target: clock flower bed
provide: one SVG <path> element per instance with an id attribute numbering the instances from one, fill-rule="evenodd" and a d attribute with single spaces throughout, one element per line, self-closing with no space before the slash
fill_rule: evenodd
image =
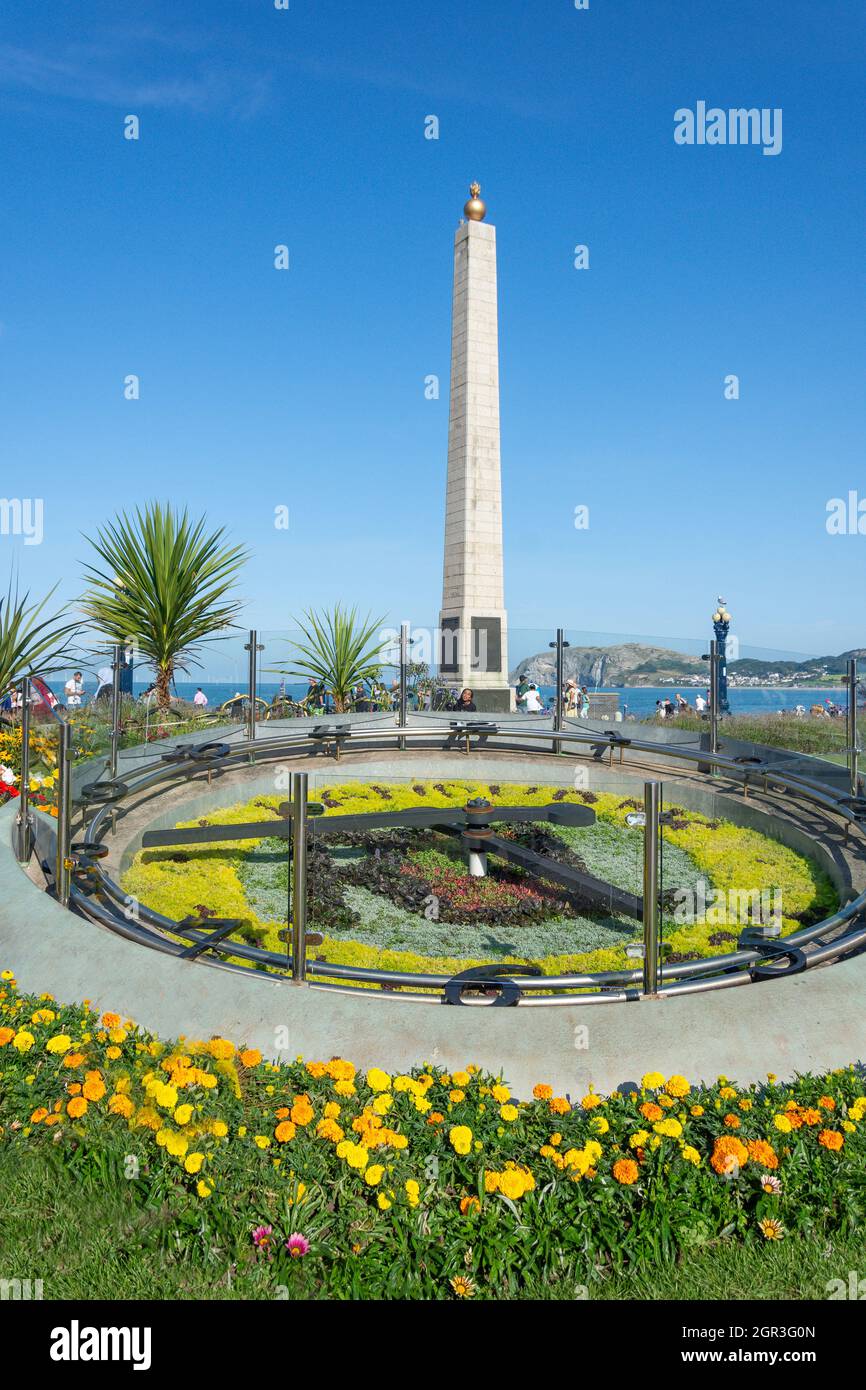
<path id="1" fill-rule="evenodd" d="M 448 975 L 491 960 L 519 964 L 533 961 L 549 974 L 634 968 L 625 948 L 641 938 L 640 923 L 583 903 L 577 895 L 490 857 L 487 879 L 472 879 L 454 842 L 433 831 L 399 830 L 334 836 L 310 846 L 308 922 L 325 940 L 312 954 L 333 963 Z M 663 933 L 668 960 L 716 955 L 734 945 L 745 922 L 720 925 L 709 911 L 684 921 L 673 908 L 676 896 L 700 882 L 719 893 L 772 893 L 780 904 L 783 935 L 830 914 L 838 901 L 829 878 L 814 862 L 756 831 L 669 805 L 663 827 L 665 887 Z M 552 801 L 590 803 L 597 821 L 590 827 L 512 826 L 503 831 L 536 851 L 640 895 L 643 830 L 629 827 L 625 819 L 638 803 L 620 795 L 533 786 L 455 782 L 382 785 L 352 783 L 328 787 L 322 795 L 328 817 L 374 810 L 430 806 L 463 806 L 471 797 L 484 796 L 494 805 L 545 805 Z M 242 939 L 275 951 L 282 951 L 289 888 L 285 842 L 265 838 L 178 850 L 140 851 L 123 880 L 124 891 L 171 919 L 208 915 L 243 919 Z M 192 824 L 218 825 L 272 819 L 283 798 L 277 795 L 217 811 Z"/>
<path id="2" fill-rule="evenodd" d="M 866 1218 L 866 1092 L 862 1067 L 743 1088 L 723 1077 L 707 1085 L 650 1071 L 606 1097 L 585 1089 L 572 1096 L 555 1094 L 541 1073 L 531 1096 L 515 1097 L 504 1080 L 469 1065 L 451 1070 L 425 1062 L 401 1075 L 336 1057 L 271 1064 L 257 1049 L 223 1038 L 162 1040 L 123 1016 L 20 992 L 10 971 L 0 975 L 0 1151 L 30 1154 L 45 1150 L 89 1183 L 122 1184 L 147 1209 L 161 1209 L 171 1224 L 171 1249 L 196 1262 L 212 1261 L 215 1247 L 235 1270 L 261 1267 L 263 1279 L 302 1296 L 455 1298 L 516 1296 L 541 1280 L 553 1293 L 624 1268 L 650 1271 L 693 1246 L 735 1242 L 765 1248 L 777 1240 L 855 1232 Z"/>

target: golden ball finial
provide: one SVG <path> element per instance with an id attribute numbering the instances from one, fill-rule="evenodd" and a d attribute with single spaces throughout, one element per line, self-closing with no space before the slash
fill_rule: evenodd
<path id="1" fill-rule="evenodd" d="M 469 187 L 470 197 L 464 207 L 464 214 L 468 220 L 475 221 L 482 221 L 486 215 L 486 205 L 480 197 L 481 188 L 479 183 L 473 182 Z"/>

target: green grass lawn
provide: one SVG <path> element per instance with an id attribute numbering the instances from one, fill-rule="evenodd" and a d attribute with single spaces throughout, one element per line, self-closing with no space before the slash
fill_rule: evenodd
<path id="1" fill-rule="evenodd" d="M 344 1267 L 320 1267 L 318 1279 L 302 1265 L 290 1270 L 291 1280 L 281 1285 L 270 1267 L 204 1236 L 197 1206 L 171 1208 L 155 1197 L 146 1180 L 106 1182 L 88 1162 L 72 1169 L 48 1152 L 32 1150 L 27 1157 L 0 1148 L 0 1270 L 4 1278 L 42 1279 L 44 1299 L 176 1299 L 199 1300 L 363 1297 L 363 1262 L 358 1260 L 355 1285 Z M 611 1274 L 588 1268 L 582 1285 L 569 1280 L 527 1283 L 522 1299 L 660 1300 L 791 1300 L 828 1298 L 828 1281 L 839 1277 L 847 1284 L 851 1270 L 866 1278 L 866 1233 L 853 1237 L 801 1236 L 755 1247 L 724 1240 L 684 1253 L 680 1259 L 656 1265 L 649 1273 Z M 488 1289 L 493 1298 L 509 1297 L 505 1291 Z"/>

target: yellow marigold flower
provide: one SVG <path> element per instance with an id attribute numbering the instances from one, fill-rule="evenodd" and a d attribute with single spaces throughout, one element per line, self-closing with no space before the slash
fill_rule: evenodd
<path id="1" fill-rule="evenodd" d="M 449 1100 L 454 1104 L 459 1103 L 465 1099 L 465 1093 L 463 1090 L 455 1089 L 449 1092 Z"/>
<path id="2" fill-rule="evenodd" d="M 645 1074 L 641 1080 L 641 1085 L 643 1089 L 650 1090 L 656 1090 L 665 1085 L 665 1079 L 662 1073 L 654 1071 Z"/>
<path id="3" fill-rule="evenodd" d="M 393 1096 L 388 1092 L 382 1092 L 376 1096 L 372 1104 L 375 1112 L 380 1116 L 385 1114 L 389 1111 L 393 1104 Z"/>
<path id="4" fill-rule="evenodd" d="M 255 1135 L 254 1140 L 255 1144 L 262 1150 L 267 1149 L 270 1145 L 271 1141 L 269 1136 L 261 1135 Z"/>
<path id="5" fill-rule="evenodd" d="M 58 1034 L 48 1040 L 45 1046 L 45 1050 L 50 1053 L 57 1054 L 67 1053 L 72 1046 L 72 1040 L 67 1034 Z"/>
<path id="6" fill-rule="evenodd" d="M 502 1105 L 506 1103 L 510 1100 L 510 1091 L 508 1087 L 500 1083 L 496 1085 L 492 1088 L 492 1093 L 493 1098 L 498 1104 Z"/>
<path id="7" fill-rule="evenodd" d="M 200 1198 L 205 1199 L 211 1195 L 213 1189 L 209 1184 L 202 1180 L 197 1183 L 196 1189 L 197 1193 Z"/>
<path id="8" fill-rule="evenodd" d="M 650 1134 L 647 1130 L 641 1129 L 630 1136 L 628 1141 L 629 1147 L 635 1149 L 644 1147 L 650 1138 Z"/>
<path id="9" fill-rule="evenodd" d="M 785 1133 L 791 1132 L 793 1127 L 789 1118 L 785 1115 L 781 1114 L 774 1115 L 773 1123 L 778 1131 Z"/>
<path id="10" fill-rule="evenodd" d="M 612 1171 L 616 1181 L 622 1185 L 632 1185 L 637 1181 L 639 1174 L 638 1165 L 631 1159 L 619 1159 L 614 1163 Z M 654 1076 L 659 1074 L 651 1073 L 649 1075 Z M 646 1084 L 645 1078 L 642 1084 Z"/>
<path id="11" fill-rule="evenodd" d="M 377 1204 L 380 1210 L 385 1211 L 389 1209 L 392 1205 L 392 1202 L 384 1192 L 380 1192 L 377 1196 Z"/>
<path id="12" fill-rule="evenodd" d="M 88 1102 L 83 1096 L 76 1096 L 69 1101 L 66 1107 L 67 1113 L 74 1119 L 79 1118 L 84 1115 L 88 1107 Z"/>
<path id="13" fill-rule="evenodd" d="M 690 1114 L 695 1117 L 702 1116 L 705 1112 L 703 1106 L 699 1105 L 693 1105 L 690 1109 Z"/>
<path id="14" fill-rule="evenodd" d="M 668 1117 L 653 1125 L 655 1133 L 666 1137 L 677 1138 L 682 1134 L 682 1126 L 679 1121 L 672 1117 Z"/>
<path id="15" fill-rule="evenodd" d="M 682 1098 L 688 1094 L 690 1090 L 690 1086 L 685 1077 L 675 1074 L 670 1077 L 665 1084 L 665 1089 L 668 1095 L 677 1098 Z"/>
<path id="16" fill-rule="evenodd" d="M 841 1123 L 841 1128 L 847 1133 L 855 1133 L 857 1126 L 849 1120 L 843 1120 Z"/>
<path id="17" fill-rule="evenodd" d="M 235 1049 L 233 1043 L 226 1039 L 220 1038 L 212 1038 L 206 1045 L 207 1052 L 216 1060 L 229 1060 L 235 1055 Z"/>
<path id="18" fill-rule="evenodd" d="M 517 1107 L 511 1104 L 501 1106 L 500 1113 L 501 1118 L 507 1122 L 513 1122 L 517 1120 L 519 1113 Z"/>
<path id="19" fill-rule="evenodd" d="M 366 1170 L 364 1174 L 364 1179 L 368 1186 L 377 1186 L 380 1182 L 384 1174 L 385 1169 L 383 1165 L 371 1165 Z"/>
<path id="20" fill-rule="evenodd" d="M 12 1038 L 12 1046 L 22 1053 L 29 1051 L 34 1046 L 35 1040 L 34 1035 L 26 1030 L 19 1030 Z"/>
<path id="21" fill-rule="evenodd" d="M 486 1171 L 484 1177 L 485 1192 L 489 1194 L 499 1190 L 500 1176 L 498 1172 L 492 1171 Z"/>
<path id="22" fill-rule="evenodd" d="M 696 1166 L 700 1166 L 701 1160 L 701 1156 L 697 1149 L 692 1146 L 685 1144 L 681 1150 L 681 1155 L 684 1160 Z"/>
<path id="23" fill-rule="evenodd" d="M 216 1120 L 211 1123 L 211 1132 L 214 1136 L 219 1138 L 226 1137 L 228 1133 L 228 1126 L 224 1121 Z"/>
<path id="24" fill-rule="evenodd" d="M 603 1104 L 603 1099 L 594 1093 L 590 1092 L 582 1098 L 581 1103 L 582 1108 L 587 1111 L 595 1108 Z"/>
<path id="25" fill-rule="evenodd" d="M 127 1119 L 133 1114 L 134 1108 L 133 1104 L 127 1095 L 120 1093 L 115 1093 L 110 1098 L 108 1104 L 108 1109 L 110 1113 L 119 1114 Z"/>
<path id="26" fill-rule="evenodd" d="M 366 1075 L 367 1085 L 373 1090 L 377 1092 L 384 1091 L 390 1088 L 391 1084 L 391 1079 L 390 1075 L 380 1068 L 371 1068 Z"/>
<path id="27" fill-rule="evenodd" d="M 121 1055 L 121 1049 L 116 1046 L 111 1046 L 106 1051 L 106 1057 L 110 1060 L 117 1060 Z"/>
<path id="28" fill-rule="evenodd" d="M 472 1140 L 472 1131 L 468 1126 L 460 1125 L 451 1128 L 449 1132 L 449 1139 L 455 1151 L 461 1155 L 467 1155 L 470 1151 Z"/>
<path id="29" fill-rule="evenodd" d="M 525 1173 L 518 1169 L 507 1169 L 500 1174 L 499 1191 L 505 1196 L 512 1200 L 519 1200 L 529 1188 L 526 1179 Z"/>
<path id="30" fill-rule="evenodd" d="M 165 1147 L 168 1153 L 175 1157 L 183 1158 L 189 1150 L 189 1141 L 185 1136 L 174 1131 L 169 1131 L 166 1136 Z"/>
<path id="31" fill-rule="evenodd" d="M 334 1089 L 336 1093 L 344 1097 L 348 1097 L 356 1094 L 356 1088 L 352 1082 L 348 1080 L 337 1080 L 334 1085 Z"/>
<path id="32" fill-rule="evenodd" d="M 200 1152 L 194 1152 L 187 1155 L 184 1161 L 184 1167 L 187 1172 L 191 1174 L 195 1174 L 199 1172 L 204 1161 L 204 1155 Z"/>
<path id="33" fill-rule="evenodd" d="M 36 1010 L 31 1017 L 31 1021 L 38 1024 L 53 1022 L 56 1017 L 56 1013 L 48 1008 Z"/>
<path id="34" fill-rule="evenodd" d="M 186 1125 L 192 1117 L 193 1111 L 193 1107 L 189 1104 L 182 1104 L 177 1107 L 173 1117 L 176 1123 L 180 1125 Z"/>

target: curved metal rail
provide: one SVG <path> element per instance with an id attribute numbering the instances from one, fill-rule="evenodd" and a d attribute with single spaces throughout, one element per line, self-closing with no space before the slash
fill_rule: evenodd
<path id="1" fill-rule="evenodd" d="M 236 941 L 213 941 L 194 925 L 170 920 L 142 904 L 134 904 L 98 863 L 83 856 L 83 868 L 74 874 L 69 905 L 74 911 L 138 944 L 178 957 L 198 947 L 196 959 L 214 967 L 244 972 L 273 985 L 285 982 L 291 963 L 286 956 Z M 660 995 L 667 997 L 753 983 L 752 969 L 764 964 L 764 976 L 784 978 L 788 968 L 779 962 L 778 948 L 797 949 L 808 947 L 803 968 L 810 969 L 866 947 L 866 890 L 823 921 L 779 939 L 767 948 L 738 949 L 719 956 L 661 966 Z M 760 777 L 769 796 L 780 792 L 812 802 L 822 813 L 839 817 L 846 829 L 866 826 L 866 808 L 862 800 L 801 773 L 786 771 L 767 759 L 748 763 L 689 744 L 661 744 L 616 733 L 564 728 L 555 734 L 559 747 L 589 745 L 598 754 L 628 751 L 708 767 L 748 786 Z M 172 786 L 196 776 L 250 763 L 250 756 L 265 763 L 290 754 L 322 755 L 323 732 L 310 729 L 281 732 L 279 736 L 214 746 L 210 758 L 199 748 L 183 747 L 125 776 L 116 797 L 103 785 L 83 835 L 88 842 L 101 842 L 126 803 L 163 785 Z M 313 988 L 358 994 L 359 987 L 367 998 L 396 998 L 408 1002 L 441 1003 L 448 976 L 360 968 L 310 959 L 307 968 Z M 641 969 L 580 975 L 521 976 L 519 1007 L 630 1002 L 641 998 Z M 354 748 L 369 748 L 385 742 L 421 746 L 434 742 L 454 746 L 455 731 L 449 727 L 384 727 L 364 723 L 345 735 Z M 507 724 L 479 730 L 476 751 L 526 751 L 527 745 L 552 744 L 552 731 Z M 53 823 L 39 816 L 35 836 L 36 851 L 50 887 L 54 887 L 55 838 Z"/>

